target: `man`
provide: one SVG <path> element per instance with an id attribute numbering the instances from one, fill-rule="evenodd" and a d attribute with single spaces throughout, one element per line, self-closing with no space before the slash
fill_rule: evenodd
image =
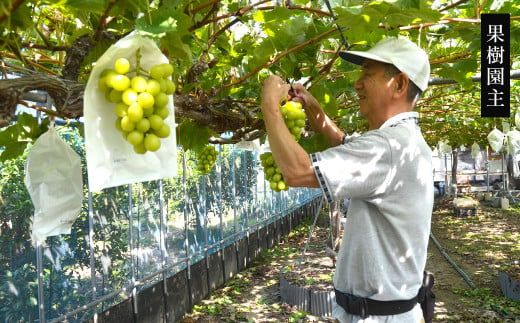
<path id="1" fill-rule="evenodd" d="M 426 53 L 405 37 L 387 37 L 366 52 L 348 51 L 339 53 L 343 59 L 362 66 L 362 75 L 355 84 L 361 114 L 369 121 L 369 131 L 357 137 L 346 136 L 325 114 L 316 99 L 298 83 L 289 94 L 289 87 L 278 76 L 271 76 L 264 81 L 262 93 L 262 111 L 273 156 L 289 186 L 320 187 L 329 202 L 348 198 L 350 201 L 342 244 L 339 251 L 334 279 L 337 300 L 332 315 L 341 322 L 423 322 L 423 316 L 417 297 L 425 267 L 433 200 L 433 181 L 430 149 L 424 140 L 417 123 L 418 114 L 412 111 L 422 92 L 427 88 L 430 67 Z M 328 138 L 331 148 L 309 155 L 292 138 L 285 125 L 279 109 L 280 103 L 289 96 L 294 100 L 302 103 L 311 125 Z"/>

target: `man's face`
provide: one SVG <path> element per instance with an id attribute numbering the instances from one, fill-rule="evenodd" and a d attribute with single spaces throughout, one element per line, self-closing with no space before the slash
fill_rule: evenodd
<path id="1" fill-rule="evenodd" d="M 355 88 L 358 94 L 358 103 L 360 107 L 360 113 L 370 120 L 370 118 L 384 112 L 387 107 L 392 94 L 394 78 L 385 75 L 385 64 L 374 60 L 366 59 L 362 66 L 362 74 L 355 84 Z"/>

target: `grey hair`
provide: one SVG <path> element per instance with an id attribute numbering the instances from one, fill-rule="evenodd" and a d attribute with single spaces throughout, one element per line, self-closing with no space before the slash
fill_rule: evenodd
<path id="1" fill-rule="evenodd" d="M 415 102 L 419 100 L 422 95 L 422 92 L 415 83 L 410 80 L 407 91 L 407 101 L 415 104 Z M 396 66 L 392 64 L 384 63 L 385 67 L 385 75 L 388 79 L 389 78 L 397 74 L 402 73 Z"/>

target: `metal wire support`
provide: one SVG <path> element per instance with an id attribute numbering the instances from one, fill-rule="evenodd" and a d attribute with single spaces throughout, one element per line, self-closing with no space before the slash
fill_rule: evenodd
<path id="1" fill-rule="evenodd" d="M 347 49 L 349 46 L 349 44 L 346 39 L 341 28 L 337 23 L 337 19 L 332 9 L 332 7 L 330 4 L 329 0 L 325 0 L 326 5 L 329 11 L 339 32 L 342 40 L 342 45 L 346 47 Z"/>
<path id="2" fill-rule="evenodd" d="M 305 254 L 311 239 L 318 218 L 325 200 L 324 196 L 321 197 L 320 203 L 316 211 L 315 217 L 305 244 L 300 257 L 299 261 L 297 265 L 297 269 L 299 269 L 305 258 Z"/>
<path id="3" fill-rule="evenodd" d="M 39 318 L 41 323 L 46 323 L 45 314 L 45 304 L 44 300 L 43 281 L 43 248 L 42 244 L 39 240 L 36 247 L 37 261 L 38 288 L 38 302 Z"/>

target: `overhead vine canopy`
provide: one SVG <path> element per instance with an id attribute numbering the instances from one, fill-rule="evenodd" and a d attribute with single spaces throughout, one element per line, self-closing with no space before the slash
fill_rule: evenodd
<path id="1" fill-rule="evenodd" d="M 0 83 L 0 144 L 4 149 L 0 159 L 10 158 L 20 153 L 28 142 L 38 137 L 42 130 L 31 114 L 20 114 L 20 106 L 41 111 L 45 115 L 74 120 L 83 116 L 83 92 L 93 65 L 109 46 L 126 35 L 136 30 L 154 39 L 175 68 L 174 80 L 177 88 L 174 98 L 180 144 L 187 148 L 196 147 L 208 142 L 234 142 L 259 138 L 265 133 L 259 111 L 259 96 L 262 80 L 269 74 L 277 74 L 289 80 L 304 83 L 320 101 L 330 116 L 342 124 L 346 131 L 364 130 L 365 124 L 358 115 L 353 85 L 358 75 L 358 68 L 338 59 L 338 51 L 346 48 L 364 50 L 385 36 L 401 34 L 408 36 L 429 53 L 433 80 L 441 80 L 429 88 L 420 104 L 424 129 L 432 146 L 440 139 L 459 145 L 485 140 L 483 134 L 499 123 L 495 119 L 480 119 L 480 84 L 471 79 L 479 75 L 480 57 L 480 14 L 485 13 L 511 13 L 511 69 L 517 69 L 520 55 L 520 6 L 513 1 L 493 0 L 437 0 L 433 1 L 417 0 L 377 1 L 353 0 L 308 1 L 300 0 L 268 1 L 188 0 L 0 0 L 0 67 L 2 74 Z M 518 106 L 519 94 L 517 85 L 513 81 L 511 107 Z M 52 108 L 38 102 L 40 94 L 48 94 L 53 103 Z M 319 148 L 319 140 L 310 138 L 306 145 L 309 150 Z M 231 134 L 222 139 L 222 133 Z"/>

